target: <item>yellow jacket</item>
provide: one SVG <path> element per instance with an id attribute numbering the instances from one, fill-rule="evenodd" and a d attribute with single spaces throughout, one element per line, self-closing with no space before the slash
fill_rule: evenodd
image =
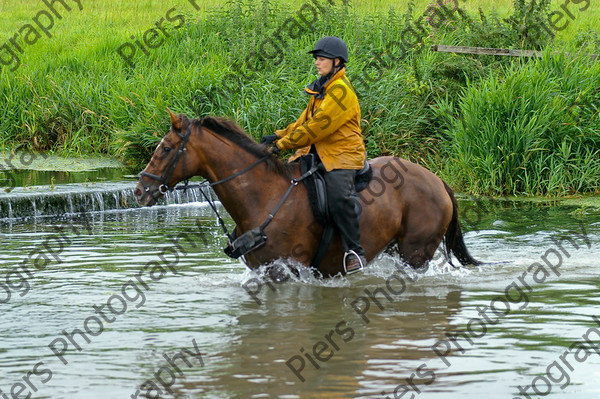
<path id="1" fill-rule="evenodd" d="M 351 84 L 346 76 L 345 67 L 334 75 L 325 86 L 326 94 L 322 100 L 312 95 L 307 107 L 296 121 L 290 124 L 286 128 L 275 132 L 278 137 L 276 144 L 280 150 L 289 149 L 298 149 L 290 159 L 290 161 L 309 153 L 311 144 L 313 144 L 326 170 L 330 171 L 334 169 L 361 169 L 364 163 L 365 155 L 365 148 L 360 127 L 361 113 L 357 97 Z M 307 89 L 305 90 L 311 94 L 317 94 Z"/>

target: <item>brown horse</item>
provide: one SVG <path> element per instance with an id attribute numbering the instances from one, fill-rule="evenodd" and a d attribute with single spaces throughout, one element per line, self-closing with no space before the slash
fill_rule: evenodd
<path id="1" fill-rule="evenodd" d="M 301 174 L 298 163 L 282 163 L 266 146 L 256 143 L 236 124 L 225 119 L 209 117 L 190 120 L 184 115 L 175 115 L 169 110 L 172 127 L 157 147 L 152 158 L 140 176 L 135 192 L 138 203 L 145 206 L 153 206 L 158 198 L 181 181 L 199 175 L 214 184 L 213 189 L 226 210 L 236 223 L 237 236 L 264 224 L 289 189 L 289 195 L 264 231 L 267 237 L 266 243 L 244 255 L 249 267 L 255 268 L 279 258 L 295 260 L 309 266 L 319 245 L 323 228 L 316 222 L 303 184 L 291 185 L 290 181 Z M 372 160 L 373 178 L 366 189 L 360 192 L 359 200 L 361 208 L 360 225 L 361 240 L 368 262 L 385 250 L 398 252 L 402 259 L 413 267 L 421 267 L 431 258 L 443 239 L 449 260 L 451 251 L 462 264 L 479 264 L 467 252 L 458 220 L 457 204 L 452 191 L 443 181 L 425 168 L 405 160 L 393 157 L 381 157 Z M 343 252 L 341 242 L 336 233 L 318 269 L 325 277 L 345 272 L 342 265 Z"/>

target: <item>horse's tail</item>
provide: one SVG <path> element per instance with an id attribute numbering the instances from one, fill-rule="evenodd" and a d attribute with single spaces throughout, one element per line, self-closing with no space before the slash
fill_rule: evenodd
<path id="1" fill-rule="evenodd" d="M 453 211 L 452 217 L 444 238 L 444 241 L 446 249 L 446 253 L 450 264 L 452 265 L 451 258 L 451 253 L 453 253 L 462 265 L 478 265 L 482 263 L 476 260 L 469 254 L 464 241 L 458 217 L 458 205 L 452 189 L 444 182 L 445 188 L 452 201 Z"/>

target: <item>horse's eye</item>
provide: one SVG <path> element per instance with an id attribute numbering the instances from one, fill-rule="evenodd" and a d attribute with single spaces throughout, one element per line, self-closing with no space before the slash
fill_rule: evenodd
<path id="1" fill-rule="evenodd" d="M 171 151 L 171 148 L 169 147 L 163 147 L 163 152 L 167 153 Z"/>

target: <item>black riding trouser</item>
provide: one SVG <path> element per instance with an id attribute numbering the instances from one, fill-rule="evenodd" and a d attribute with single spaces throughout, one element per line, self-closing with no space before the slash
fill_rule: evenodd
<path id="1" fill-rule="evenodd" d="M 357 195 L 354 182 L 356 173 L 356 170 L 340 169 L 336 169 L 329 172 L 325 172 L 324 175 L 327 187 L 328 207 L 330 217 L 341 235 L 344 251 L 353 250 L 359 255 L 364 256 L 364 250 L 360 244 L 359 218 L 360 212 Z"/>

